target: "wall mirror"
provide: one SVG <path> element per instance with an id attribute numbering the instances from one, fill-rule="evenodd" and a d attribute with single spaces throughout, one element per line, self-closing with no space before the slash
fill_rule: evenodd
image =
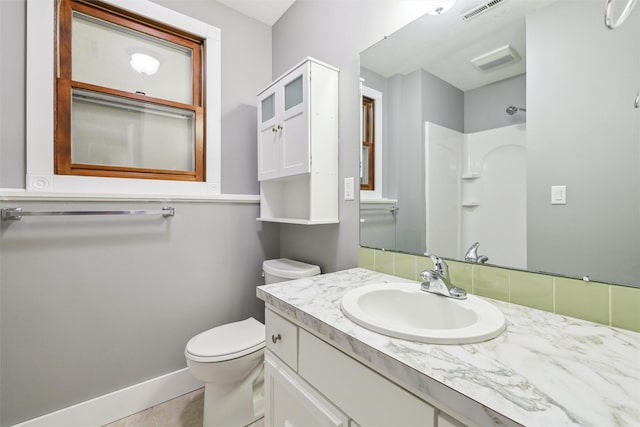
<path id="1" fill-rule="evenodd" d="M 361 111 L 372 116 L 375 159 L 367 158 L 365 163 L 377 165 L 374 187 L 360 191 L 360 245 L 418 254 L 430 253 L 462 261 L 475 241 L 480 243 L 474 262 L 640 287 L 640 111 L 637 100 L 640 89 L 640 6 L 632 10 L 625 22 L 613 30 L 604 25 L 605 2 L 600 0 L 457 0 L 446 12 L 427 14 L 360 53 L 363 97 L 374 100 L 372 112 Z M 613 7 L 624 7 L 624 1 L 613 0 Z"/>

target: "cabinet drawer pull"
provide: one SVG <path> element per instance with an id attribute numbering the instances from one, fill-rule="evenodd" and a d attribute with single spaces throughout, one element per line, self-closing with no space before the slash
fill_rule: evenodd
<path id="1" fill-rule="evenodd" d="M 271 338 L 273 343 L 276 344 L 278 340 L 281 340 L 281 335 L 279 334 L 275 335 L 271 335 L 273 336 Z"/>

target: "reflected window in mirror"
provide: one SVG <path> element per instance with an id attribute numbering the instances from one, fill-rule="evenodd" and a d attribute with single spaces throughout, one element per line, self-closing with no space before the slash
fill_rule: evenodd
<path id="1" fill-rule="evenodd" d="M 383 152 L 382 147 L 385 142 L 383 136 L 383 94 L 378 88 L 374 89 L 363 84 L 361 88 L 361 108 L 360 169 L 361 199 L 379 199 L 383 198 Z"/>
<path id="2" fill-rule="evenodd" d="M 375 127 L 374 113 L 375 109 L 375 100 L 364 95 L 362 98 L 362 130 L 361 161 L 360 184 L 361 190 L 375 190 Z"/>

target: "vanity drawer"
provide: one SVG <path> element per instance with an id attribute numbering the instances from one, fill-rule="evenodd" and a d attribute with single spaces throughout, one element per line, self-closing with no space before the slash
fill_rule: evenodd
<path id="1" fill-rule="evenodd" d="M 360 425 L 365 426 L 435 426 L 435 408 L 398 386 L 394 383 L 307 332 L 300 329 L 299 336 L 300 343 L 299 352 L 299 374 L 332 402 L 334 402 Z"/>
<path id="2" fill-rule="evenodd" d="M 290 367 L 297 372 L 298 364 L 297 350 L 298 344 L 298 327 L 282 317 L 267 308 L 265 312 L 266 342 L 266 347 L 275 354 Z"/>

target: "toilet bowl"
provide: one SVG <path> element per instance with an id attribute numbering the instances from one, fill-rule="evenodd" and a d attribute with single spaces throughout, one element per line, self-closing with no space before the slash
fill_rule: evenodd
<path id="1" fill-rule="evenodd" d="M 264 372 L 265 326 L 253 317 L 244 320 L 225 324 L 205 331 L 191 338 L 184 349 L 188 368 L 194 377 L 205 384 L 203 427 L 241 427 L 252 423 L 264 415 Z M 264 261 L 263 268 L 266 284 L 312 276 L 320 273 L 320 267 L 284 258 Z"/>

